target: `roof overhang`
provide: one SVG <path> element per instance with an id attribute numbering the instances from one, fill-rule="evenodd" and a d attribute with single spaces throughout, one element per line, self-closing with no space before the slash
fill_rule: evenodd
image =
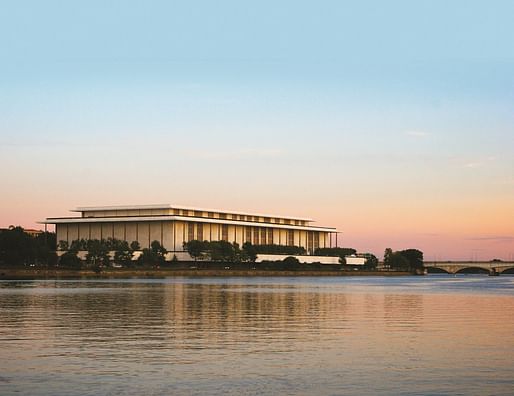
<path id="1" fill-rule="evenodd" d="M 252 216 L 287 219 L 313 222 L 314 220 L 307 218 L 292 216 L 288 216 L 269 214 L 255 213 L 239 211 L 219 209 L 193 207 L 180 205 L 162 204 L 153 204 L 151 205 L 141 205 L 109 206 L 87 207 L 78 207 L 69 211 L 76 212 L 101 211 L 130 210 L 141 210 L 175 209 L 197 211 L 220 213 L 233 214 L 248 216 Z"/>
<path id="2" fill-rule="evenodd" d="M 41 224 L 64 224 L 97 223 L 130 222 L 143 222 L 166 221 L 179 221 L 216 224 L 238 225 L 245 226 L 300 230 L 310 231 L 329 232 L 333 233 L 338 232 L 335 228 L 327 227 L 321 227 L 303 226 L 279 224 L 253 222 L 230 220 L 207 218 L 176 216 L 164 216 L 140 216 L 118 217 L 93 217 L 57 218 L 47 218 L 46 220 L 38 222 Z"/>

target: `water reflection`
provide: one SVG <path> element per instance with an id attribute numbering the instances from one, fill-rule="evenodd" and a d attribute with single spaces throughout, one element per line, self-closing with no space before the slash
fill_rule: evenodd
<path id="1" fill-rule="evenodd" d="M 446 282 L 439 292 L 428 292 L 430 279 L 403 279 L 341 280 L 319 279 L 211 279 L 193 280 L 189 279 L 112 281 L 24 282 L 0 284 L 0 393 L 77 394 L 117 393 L 140 394 L 184 393 L 191 394 L 232 393 L 361 394 L 463 393 L 468 394 L 510 394 L 514 384 L 514 344 L 512 340 L 514 296 L 505 293 L 505 284 L 494 280 L 470 294 L 459 285 L 452 289 Z M 447 278 L 438 278 L 437 282 L 452 281 Z"/>

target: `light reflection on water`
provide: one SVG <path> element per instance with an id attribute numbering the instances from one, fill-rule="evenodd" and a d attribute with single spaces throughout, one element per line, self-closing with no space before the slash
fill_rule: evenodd
<path id="1" fill-rule="evenodd" d="M 478 276 L 428 276 L 393 278 L 364 277 L 332 278 L 179 278 L 157 279 L 0 282 L 0 394 L 94 395 L 99 394 L 356 394 L 514 394 L 514 278 Z"/>

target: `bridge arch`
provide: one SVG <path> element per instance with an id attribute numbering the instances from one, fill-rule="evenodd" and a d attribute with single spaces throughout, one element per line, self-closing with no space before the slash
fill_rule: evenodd
<path id="1" fill-rule="evenodd" d="M 448 274 L 452 273 L 443 268 L 435 266 L 429 266 L 431 267 L 426 267 L 428 273 L 431 274 Z"/>
<path id="2" fill-rule="evenodd" d="M 478 266 L 470 266 L 468 267 L 460 268 L 454 273 L 457 274 L 489 274 L 490 270 L 489 268 L 486 268 Z"/>
<path id="3" fill-rule="evenodd" d="M 498 268 L 497 271 L 501 274 L 514 274 L 514 266 L 512 267 Z"/>

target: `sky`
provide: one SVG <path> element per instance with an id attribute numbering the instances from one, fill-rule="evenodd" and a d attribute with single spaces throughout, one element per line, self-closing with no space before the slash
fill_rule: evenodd
<path id="1" fill-rule="evenodd" d="M 31 228 L 46 217 L 65 216 L 76 206 L 167 203 L 311 217 L 320 225 L 338 227 L 340 244 L 383 256 L 384 249 L 419 248 L 428 260 L 465 260 L 514 259 L 514 1 L 258 1 L 91 1 L 86 2 L 3 0 L 0 16 L 0 228 L 13 224 Z"/>

